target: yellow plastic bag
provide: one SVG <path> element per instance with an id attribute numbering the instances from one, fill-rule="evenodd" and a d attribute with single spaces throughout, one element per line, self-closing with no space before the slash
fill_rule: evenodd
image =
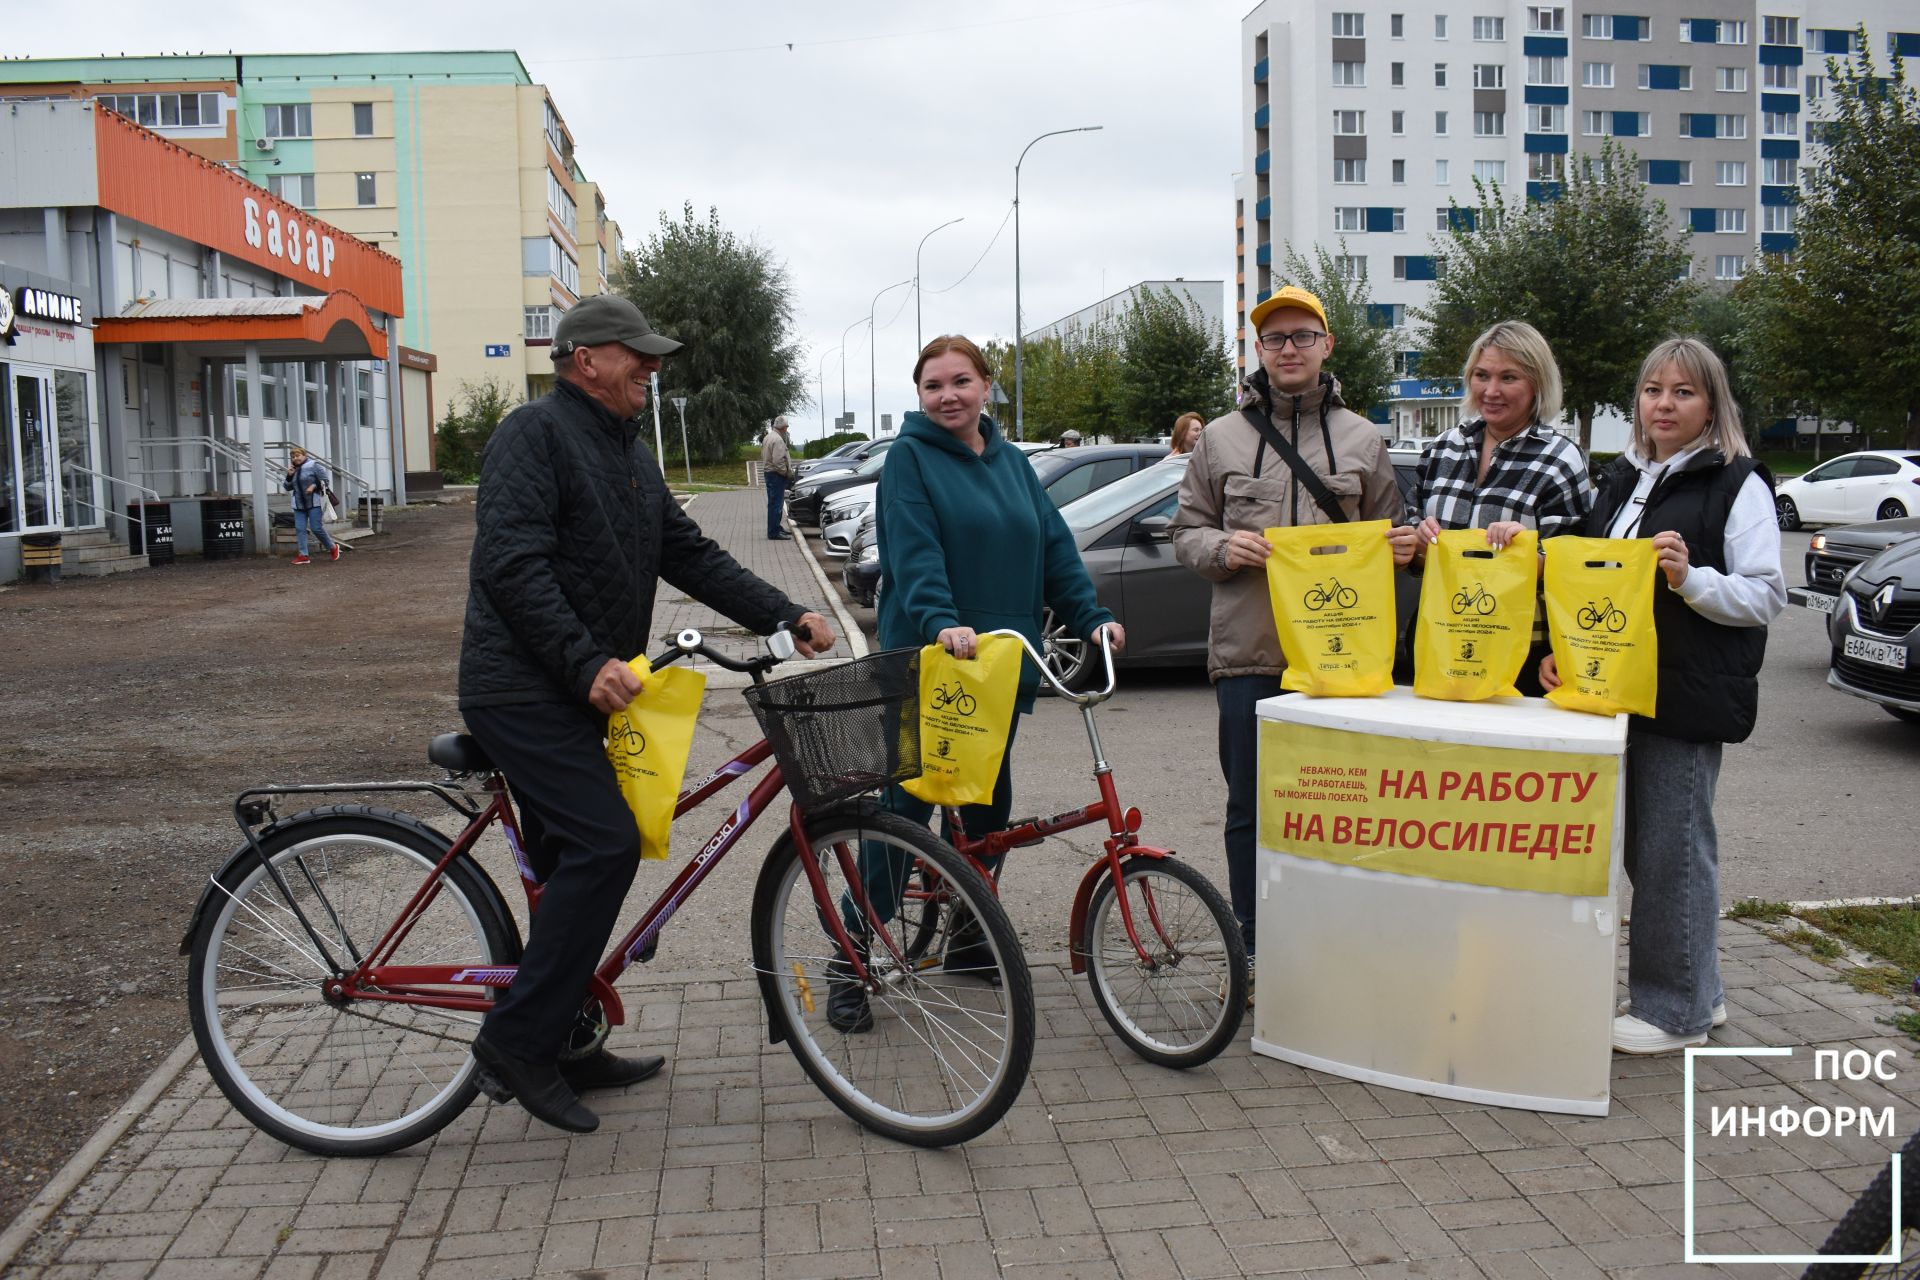
<path id="1" fill-rule="evenodd" d="M 1420 599 L 1415 654 L 1414 693 L 1429 698 L 1464 701 L 1520 696 L 1514 682 L 1529 656 L 1538 579 L 1538 534 L 1523 530 L 1501 551 L 1488 546 L 1484 529 L 1444 530 L 1428 549 Z"/>
<path id="2" fill-rule="evenodd" d="M 903 789 L 920 800 L 944 806 L 990 802 L 1002 764 L 1015 707 L 1024 647 L 1016 637 L 981 635 L 974 659 L 957 660 L 937 643 L 923 647 L 920 660 L 921 776 L 901 783 Z"/>
<path id="3" fill-rule="evenodd" d="M 1653 610 L 1658 557 L 1650 539 L 1601 539 L 1563 536 L 1547 541 L 1544 579 L 1548 626 L 1561 685 L 1545 695 L 1553 704 L 1567 709 L 1611 715 L 1622 711 L 1652 717 L 1656 705 L 1658 652 Z"/>
<path id="4" fill-rule="evenodd" d="M 653 673 L 649 660 L 641 655 L 628 664 L 643 682 L 642 690 L 624 710 L 609 716 L 607 751 L 623 795 L 637 820 L 643 860 L 666 860 L 672 820 L 706 683 L 706 675 L 675 665 Z"/>
<path id="5" fill-rule="evenodd" d="M 1315 696 L 1373 696 L 1391 688 L 1396 639 L 1393 551 L 1385 536 L 1389 521 L 1360 522 L 1266 529 L 1263 535 L 1274 549 L 1265 566 L 1274 616 L 1287 666 L 1282 677 L 1282 688 Z"/>

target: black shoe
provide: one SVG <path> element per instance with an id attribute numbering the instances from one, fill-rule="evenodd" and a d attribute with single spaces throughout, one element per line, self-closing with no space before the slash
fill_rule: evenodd
<path id="1" fill-rule="evenodd" d="M 511 1057 L 493 1048 L 484 1039 L 476 1038 L 471 1048 L 477 1066 L 476 1083 L 494 1101 L 517 1100 L 534 1117 L 553 1127 L 576 1133 L 592 1133 L 598 1126 L 598 1117 L 584 1106 L 562 1076 L 556 1063 L 537 1064 Z"/>
<path id="2" fill-rule="evenodd" d="M 664 1056 L 644 1055 L 631 1058 L 616 1056 L 603 1047 L 585 1058 L 562 1061 L 559 1065 L 560 1076 L 577 1094 L 592 1090 L 619 1088 L 645 1081 L 659 1072 L 665 1064 Z"/>
<path id="3" fill-rule="evenodd" d="M 769 540 L 792 540 L 792 534 L 783 531 L 767 535 Z"/>
<path id="4" fill-rule="evenodd" d="M 942 962 L 942 969 L 948 973 L 980 979 L 997 988 L 1003 984 L 998 961 L 976 918 L 962 908 L 955 907 L 964 917 L 953 929 Z"/>
<path id="5" fill-rule="evenodd" d="M 829 1025 L 843 1034 L 866 1033 L 874 1027 L 874 1020 L 864 986 L 860 982 L 850 961 L 838 957 L 827 965 L 828 984 L 827 1019 Z"/>

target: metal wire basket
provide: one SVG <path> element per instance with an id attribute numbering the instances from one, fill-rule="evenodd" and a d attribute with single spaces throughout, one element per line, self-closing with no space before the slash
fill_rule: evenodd
<path id="1" fill-rule="evenodd" d="M 802 673 L 747 689 L 744 694 L 763 730 L 790 791 L 803 809 L 814 809 L 920 775 L 919 695 L 919 652 L 916 648 L 884 651 L 821 670 Z"/>

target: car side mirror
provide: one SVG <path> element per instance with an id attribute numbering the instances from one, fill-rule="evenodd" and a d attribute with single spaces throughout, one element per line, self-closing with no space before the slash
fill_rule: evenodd
<path id="1" fill-rule="evenodd" d="M 1140 517 L 1133 522 L 1134 540 L 1142 542 L 1171 542 L 1171 517 L 1158 515 Z"/>

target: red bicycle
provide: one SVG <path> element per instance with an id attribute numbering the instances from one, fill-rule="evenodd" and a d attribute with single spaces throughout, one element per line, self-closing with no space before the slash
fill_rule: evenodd
<path id="1" fill-rule="evenodd" d="M 776 761 L 597 968 L 571 1051 L 590 1054 L 625 1016 L 615 983 L 628 966 L 651 958 L 661 930 L 783 788 L 792 792 L 785 828 L 762 865 L 751 904 L 751 950 L 774 1041 L 787 1041 L 807 1074 L 850 1117 L 879 1133 L 920 1146 L 942 1146 L 970 1139 L 1000 1120 L 1024 1084 L 1036 1037 L 1031 979 L 1011 924 L 979 870 L 925 828 L 880 810 L 861 794 L 919 772 L 917 651 L 885 653 L 769 683 L 763 675 L 794 652 L 791 634 L 770 638 L 770 655 L 739 662 L 708 649 L 697 631 L 682 631 L 654 668 L 695 654 L 753 678 L 747 697 L 768 736 L 679 794 L 675 816 L 689 812 L 772 756 Z M 473 1101 L 478 1089 L 470 1045 L 495 992 L 513 982 L 522 941 L 505 899 L 474 856 L 479 837 L 497 823 L 516 863 L 529 914 L 538 910 L 541 888 L 529 866 L 506 781 L 470 736 L 445 733 L 431 742 L 428 759 L 449 771 L 443 781 L 259 787 L 240 794 L 233 810 L 246 842 L 213 877 L 199 900 L 181 950 L 190 955 L 188 994 L 194 1035 L 211 1076 L 239 1111 L 282 1142 L 323 1155 L 373 1155 L 409 1146 L 437 1132 Z M 862 845 L 931 870 L 945 901 L 979 924 L 967 933 L 968 969 L 949 973 L 942 964 L 953 930 L 922 930 L 906 946 L 874 915 L 858 868 Z M 468 819 L 454 840 L 414 816 L 368 805 L 328 805 L 276 819 L 278 798 L 349 792 L 409 792 L 434 796 Z M 862 983 L 875 1016 L 858 1035 L 836 1031 L 825 1014 L 829 981 Z"/>
<path id="2" fill-rule="evenodd" d="M 1103 632 L 1100 643 L 1107 676 L 1104 690 L 1072 693 L 1020 633 L 1002 629 L 991 634 L 1018 637 L 1055 695 L 1080 708 L 1091 749 L 1098 800 L 1067 813 L 1019 820 L 1003 830 L 972 837 L 965 833 L 958 809 L 945 810 L 955 846 L 998 889 L 985 860 L 1071 830 L 1103 822 L 1109 828 L 1102 855 L 1084 873 L 1073 900 L 1069 928 L 1071 972 L 1086 975 L 1096 1004 L 1118 1035 L 1140 1056 L 1163 1065 L 1185 1069 L 1211 1060 L 1236 1037 L 1247 1001 L 1248 967 L 1244 938 L 1226 900 L 1205 875 L 1166 849 L 1141 842 L 1141 810 L 1122 804 L 1100 741 L 1093 708 L 1112 697 L 1116 683 L 1111 648 Z M 937 939 L 953 905 L 937 877 L 922 873 L 909 885 L 903 910 L 910 915 L 913 939 Z"/>

